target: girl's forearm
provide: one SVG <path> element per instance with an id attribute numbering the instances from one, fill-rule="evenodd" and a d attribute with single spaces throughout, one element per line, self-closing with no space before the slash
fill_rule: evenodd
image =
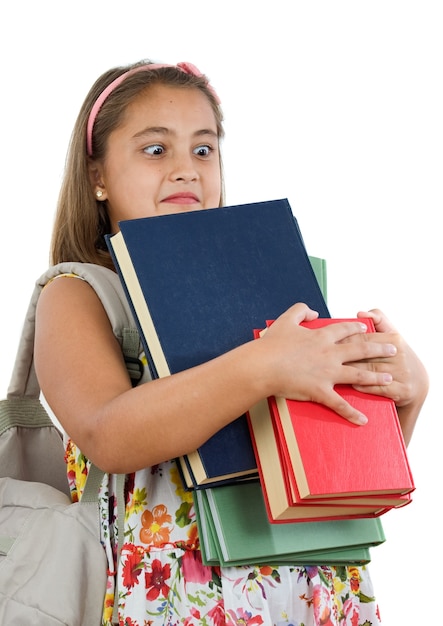
<path id="1" fill-rule="evenodd" d="M 264 386 L 257 375 L 253 362 L 258 358 L 259 346 L 251 342 L 205 364 L 172 376 L 153 381 L 122 393 L 107 403 L 95 417 L 89 436 L 82 443 L 81 449 L 94 463 L 106 471 L 114 473 L 128 473 L 193 451 L 219 430 L 243 413 L 264 395 Z"/>

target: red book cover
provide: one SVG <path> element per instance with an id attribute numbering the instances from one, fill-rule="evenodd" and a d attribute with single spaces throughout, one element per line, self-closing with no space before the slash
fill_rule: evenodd
<path id="1" fill-rule="evenodd" d="M 353 390 L 350 385 L 336 387 L 339 392 L 369 417 L 369 423 L 364 426 L 353 425 L 322 405 L 279 398 L 270 398 L 267 406 L 254 407 L 248 416 L 250 428 L 269 514 L 276 521 L 289 521 L 295 509 L 302 504 L 322 507 L 321 515 L 342 515 L 350 515 L 360 507 L 360 516 L 371 516 L 368 507 L 373 509 L 372 515 L 382 514 L 394 506 L 403 506 L 410 502 L 414 485 L 395 406 L 391 400 Z M 317 328 L 325 324 L 348 320 L 327 318 L 304 323 L 306 327 Z M 364 320 L 370 333 L 375 330 L 371 320 Z M 255 336 L 259 337 L 260 331 L 255 331 Z"/>
<path id="2" fill-rule="evenodd" d="M 275 398 L 276 411 L 274 415 L 279 433 L 283 435 L 295 476 L 300 499 L 339 496 L 356 496 L 370 493 L 374 495 L 389 494 L 407 494 L 415 489 L 407 457 L 405 445 L 394 402 L 387 398 L 357 391 L 349 385 L 336 386 L 336 391 L 368 417 L 368 423 L 362 427 L 352 424 L 325 406 L 312 402 L 303 402 L 279 397 Z M 302 324 L 309 328 L 315 328 L 341 320 L 319 319 Z M 372 321 L 367 319 L 368 332 L 374 332 Z"/>
<path id="3" fill-rule="evenodd" d="M 284 478 L 288 502 L 288 504 L 293 505 L 304 501 L 300 496 L 294 471 L 283 431 L 276 404 L 275 397 L 268 398 L 269 410 L 269 417 L 272 421 L 274 432 L 282 474 Z M 374 504 L 387 507 L 400 508 L 411 502 L 411 493 L 401 494 L 392 493 L 384 494 L 380 494 L 364 493 L 363 495 L 343 495 L 331 494 L 330 498 L 325 497 L 313 498 L 309 498 L 310 503 L 326 504 L 332 502 L 337 505 L 341 504 L 348 505 L 370 505 Z"/>
<path id="4" fill-rule="evenodd" d="M 289 503 L 287 492 L 288 486 L 286 474 L 280 463 L 276 440 L 268 403 L 266 399 L 259 402 L 247 412 L 251 430 L 251 439 L 257 459 L 257 466 L 269 521 L 273 523 L 312 521 L 321 521 L 341 519 L 354 519 L 380 516 L 392 508 L 388 506 L 381 506 L 377 504 L 338 504 L 334 501 L 328 501 L 324 498 L 321 503 L 308 501 L 298 503 Z"/>

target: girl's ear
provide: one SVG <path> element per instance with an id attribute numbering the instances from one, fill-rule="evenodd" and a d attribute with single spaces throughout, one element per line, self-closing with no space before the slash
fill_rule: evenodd
<path id="1" fill-rule="evenodd" d="M 102 167 L 100 163 L 91 160 L 88 165 L 89 175 L 90 182 L 93 193 L 97 200 L 102 201 L 107 199 L 106 189 L 103 178 Z"/>

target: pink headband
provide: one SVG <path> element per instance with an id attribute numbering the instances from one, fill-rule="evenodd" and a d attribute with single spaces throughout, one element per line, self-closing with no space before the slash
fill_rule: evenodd
<path id="1" fill-rule="evenodd" d="M 92 157 L 92 138 L 93 128 L 98 114 L 102 106 L 111 93 L 129 76 L 140 71 L 153 70 L 169 67 L 176 67 L 185 73 L 199 77 L 203 76 L 196 66 L 187 62 L 181 62 L 176 65 L 162 64 L 155 64 L 155 63 L 137 66 L 120 75 L 105 88 L 94 103 L 89 116 L 87 126 L 87 154 Z M 208 82 L 207 86 L 216 100 L 217 104 L 220 104 L 220 100 L 212 86 Z"/>

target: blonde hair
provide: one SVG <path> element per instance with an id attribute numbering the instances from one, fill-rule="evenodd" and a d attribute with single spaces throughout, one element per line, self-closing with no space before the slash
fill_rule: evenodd
<path id="1" fill-rule="evenodd" d="M 94 195 L 89 176 L 89 168 L 90 158 L 87 154 L 86 141 L 86 130 L 91 110 L 103 90 L 119 76 L 134 68 L 147 65 L 147 67 L 127 76 L 110 94 L 101 107 L 95 120 L 92 141 L 93 160 L 103 160 L 106 154 L 108 140 L 110 133 L 118 127 L 129 104 L 144 90 L 155 83 L 201 90 L 209 100 L 214 113 L 219 140 L 223 137 L 223 114 L 216 97 L 206 77 L 185 73 L 173 65 L 150 70 L 148 60 L 128 66 L 115 68 L 106 72 L 94 83 L 81 108 L 73 130 L 68 150 L 63 179 L 59 195 L 51 243 L 50 260 L 52 264 L 68 261 L 77 261 L 97 264 L 114 269 L 112 261 L 105 242 L 104 236 L 111 233 L 105 202 L 98 202 Z M 224 204 L 224 187 L 222 163 L 220 158 L 220 170 L 222 187 L 219 206 Z"/>

